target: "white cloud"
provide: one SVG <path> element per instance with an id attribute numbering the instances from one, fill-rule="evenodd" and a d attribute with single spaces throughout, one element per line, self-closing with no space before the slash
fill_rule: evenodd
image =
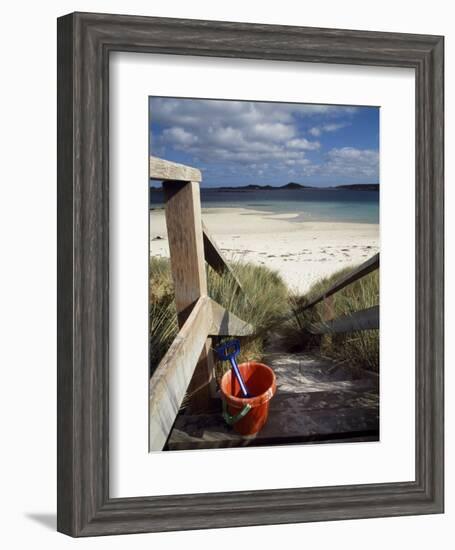
<path id="1" fill-rule="evenodd" d="M 332 132 L 345 127 L 349 124 L 346 123 L 331 123 L 323 125 L 323 131 L 328 132 Z"/>
<path id="2" fill-rule="evenodd" d="M 290 124 L 284 124 L 280 122 L 263 122 L 261 123 L 257 123 L 248 130 L 245 131 L 249 134 L 254 138 L 268 141 L 280 141 L 288 139 L 294 136 L 296 132 L 295 127 Z"/>
<path id="3" fill-rule="evenodd" d="M 200 141 L 206 145 L 230 147 L 234 147 L 240 145 L 244 140 L 242 132 L 238 129 L 233 128 L 230 126 L 225 127 L 208 127 L 206 130 L 206 134 L 207 138 Z"/>
<path id="4" fill-rule="evenodd" d="M 306 151 L 317 150 L 321 143 L 299 137 L 296 113 L 303 113 L 307 116 L 330 110 L 327 106 L 302 105 L 229 101 L 192 100 L 186 101 L 161 98 L 152 98 L 150 110 L 151 121 L 159 123 L 165 129 L 152 140 L 152 146 L 159 150 L 162 144 L 169 145 L 178 150 L 184 151 L 207 163 L 223 161 L 237 162 L 245 165 L 253 163 L 263 163 L 269 160 L 284 163 L 287 159 L 302 160 Z"/>
<path id="5" fill-rule="evenodd" d="M 316 127 L 312 127 L 309 131 L 310 134 L 315 137 L 319 137 L 322 133 L 322 130 L 320 128 Z"/>
<path id="6" fill-rule="evenodd" d="M 191 133 L 180 127 L 171 127 L 173 128 L 168 128 L 163 131 L 163 139 L 165 142 L 169 142 L 175 145 L 188 146 L 197 142 L 198 140 L 197 136 L 196 136 Z"/>
<path id="7" fill-rule="evenodd" d="M 320 145 L 320 143 L 316 141 L 315 142 L 311 142 L 304 138 L 299 138 L 301 139 L 294 139 L 290 140 L 287 144 L 288 147 L 295 149 L 310 150 L 314 150 L 319 149 Z"/>
<path id="8" fill-rule="evenodd" d="M 293 166 L 307 166 L 311 165 L 311 161 L 310 160 L 305 158 L 300 158 L 302 159 L 287 159 L 285 162 L 286 165 Z"/>
<path id="9" fill-rule="evenodd" d="M 327 154 L 328 161 L 325 165 L 327 173 L 332 174 L 350 176 L 359 176 L 379 179 L 379 152 L 375 150 L 364 150 L 351 147 L 345 147 L 341 148 L 334 148 Z"/>
<path id="10" fill-rule="evenodd" d="M 320 126 L 312 127 L 309 131 L 309 132 L 312 136 L 317 137 L 321 136 L 322 133 L 327 132 L 333 132 L 348 126 L 348 123 L 328 123 Z"/>
<path id="11" fill-rule="evenodd" d="M 170 148 L 190 154 L 195 165 L 204 166 L 208 170 L 220 163 L 226 172 L 241 174 L 266 174 L 281 172 L 285 178 L 291 169 L 297 174 L 303 176 L 326 172 L 331 174 L 349 164 L 349 153 L 340 149 L 330 151 L 326 163 L 315 164 L 306 156 L 321 149 L 319 140 L 303 137 L 302 121 L 314 120 L 309 136 L 318 137 L 324 132 L 333 132 L 347 125 L 346 119 L 356 112 L 358 108 L 339 106 L 263 103 L 243 101 L 189 100 L 166 98 L 150 98 L 150 121 L 159 125 L 160 131 L 152 136 L 152 151 L 161 152 Z M 323 116 L 323 124 L 316 124 Z"/>

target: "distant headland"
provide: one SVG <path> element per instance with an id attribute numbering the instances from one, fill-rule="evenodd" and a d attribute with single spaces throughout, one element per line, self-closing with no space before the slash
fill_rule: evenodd
<path id="1" fill-rule="evenodd" d="M 379 191 L 379 184 L 349 184 L 334 186 L 319 187 L 300 184 L 295 182 L 290 182 L 282 186 L 260 185 L 251 184 L 249 185 L 234 187 L 222 187 L 210 188 L 214 190 L 225 191 L 236 191 L 266 190 L 270 191 L 281 190 L 297 190 L 301 189 L 304 190 L 308 189 L 321 190 L 331 190 L 329 189 L 338 190 L 349 190 L 372 191 Z"/>
<path id="2" fill-rule="evenodd" d="M 201 188 L 216 191 L 228 192 L 251 191 L 269 191 L 292 190 L 344 190 L 367 191 L 374 191 L 379 192 L 379 183 L 371 184 L 347 184 L 334 186 L 316 187 L 318 186 L 305 185 L 294 182 L 290 182 L 284 185 L 278 186 L 251 184 L 242 186 L 203 187 Z M 161 189 L 161 186 L 152 185 L 151 189 L 157 190 Z"/>

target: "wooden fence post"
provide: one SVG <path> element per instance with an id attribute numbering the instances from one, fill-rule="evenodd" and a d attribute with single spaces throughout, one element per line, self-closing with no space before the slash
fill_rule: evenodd
<path id="1" fill-rule="evenodd" d="M 207 296 L 207 284 L 204 253 L 199 184 L 195 182 L 187 182 L 165 181 L 163 185 L 165 200 L 165 210 L 171 265 L 175 294 L 175 298 L 179 327 L 181 328 L 191 312 L 198 299 L 202 296 Z M 192 411 L 203 410 L 207 408 L 211 400 L 214 385 L 213 370 L 214 365 L 211 348 L 211 339 L 208 338 L 203 349 L 191 381 L 188 388 L 188 392 L 191 396 L 190 405 Z"/>
<path id="2" fill-rule="evenodd" d="M 334 317 L 334 296 L 332 295 L 327 297 L 323 300 L 323 308 L 322 317 L 323 321 L 327 321 L 333 319 Z"/>

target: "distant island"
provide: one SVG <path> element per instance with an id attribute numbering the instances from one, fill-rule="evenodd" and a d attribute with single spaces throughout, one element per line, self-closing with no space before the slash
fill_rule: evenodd
<path id="1" fill-rule="evenodd" d="M 358 190 L 379 191 L 379 184 L 349 184 L 345 185 L 340 185 L 335 187 L 335 189 L 343 189 Z"/>
<path id="2" fill-rule="evenodd" d="M 209 189 L 215 191 L 229 192 L 248 191 L 268 191 L 291 190 L 343 190 L 374 191 L 379 192 L 379 184 L 350 184 L 320 187 L 300 184 L 295 182 L 290 182 L 284 185 L 280 186 L 263 185 L 251 184 L 243 186 L 207 187 L 202 187 L 202 189 Z M 160 190 L 162 187 L 151 186 L 151 189 L 156 190 Z"/>
<path id="3" fill-rule="evenodd" d="M 290 182 L 282 186 L 260 185 L 250 184 L 250 185 L 234 187 L 222 187 L 210 188 L 214 190 L 225 191 L 235 191 L 266 190 L 289 190 L 310 189 L 319 190 L 323 189 L 326 190 L 330 189 L 337 190 L 342 189 L 349 190 L 372 191 L 379 191 L 379 184 L 349 184 L 334 186 L 320 187 L 305 185 L 294 182 Z"/>
<path id="4" fill-rule="evenodd" d="M 282 186 L 261 185 L 251 184 L 243 186 L 231 187 L 221 187 L 211 188 L 222 191 L 255 190 L 275 190 L 298 189 L 311 189 L 313 186 L 307 186 L 297 183 L 291 182 L 287 184 Z"/>

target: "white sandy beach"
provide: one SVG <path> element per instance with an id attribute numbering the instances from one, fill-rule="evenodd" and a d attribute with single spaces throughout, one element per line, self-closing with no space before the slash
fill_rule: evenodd
<path id="1" fill-rule="evenodd" d="M 379 251 L 379 224 L 332 222 L 307 222 L 293 221 L 294 214 L 277 214 L 241 208 L 209 208 L 202 211 L 204 222 L 218 246 L 227 258 L 264 265 L 279 272 L 290 288 L 300 293 L 304 293 L 318 280 L 348 266 L 358 265 Z M 150 214 L 150 252 L 152 256 L 169 257 L 169 250 L 167 240 L 164 210 L 152 210 Z"/>

